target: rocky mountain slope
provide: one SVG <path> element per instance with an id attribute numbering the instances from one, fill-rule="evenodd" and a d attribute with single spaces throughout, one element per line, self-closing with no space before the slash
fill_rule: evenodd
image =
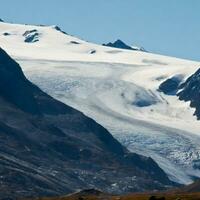
<path id="1" fill-rule="evenodd" d="M 186 81 L 179 86 L 179 90 L 181 90 L 178 94 L 180 100 L 189 101 L 191 107 L 195 108 L 194 116 L 195 114 L 197 117 L 197 119 L 200 119 L 200 69 L 198 69 L 195 73 L 190 76 Z"/>
<path id="2" fill-rule="evenodd" d="M 33 197 L 64 194 L 81 189 L 94 187 L 105 191 L 118 193 L 154 189 L 162 189 L 173 184 L 155 162 L 150 158 L 131 153 L 124 147 L 104 128 L 93 120 L 87 117 L 80 112 L 54 99 L 42 91 L 36 86 L 27 80 L 18 64 L 8 56 L 6 52 L 0 49 L 0 179 L 1 183 L 0 194 L 0 198 Z"/>
<path id="3" fill-rule="evenodd" d="M 177 75 L 176 77 L 176 75 L 167 79 L 159 85 L 159 90 L 167 95 L 173 95 L 178 96 L 180 100 L 191 103 L 190 104 L 190 107 L 195 109 L 194 114 L 197 118 L 199 121 L 200 117 L 200 69 L 198 69 L 198 70 L 184 80 L 183 77 L 184 76 Z"/>

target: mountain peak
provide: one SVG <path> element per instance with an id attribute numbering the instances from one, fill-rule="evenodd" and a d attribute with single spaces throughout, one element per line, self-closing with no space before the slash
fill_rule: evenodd
<path id="1" fill-rule="evenodd" d="M 143 47 L 132 47 L 126 44 L 126 43 L 119 39 L 116 40 L 116 41 L 112 43 L 113 42 L 106 43 L 108 44 L 103 44 L 103 46 L 107 46 L 117 48 L 130 50 L 141 51 L 147 52 L 146 51 Z"/>
<path id="2" fill-rule="evenodd" d="M 116 41 L 112 43 L 113 42 L 106 43 L 108 44 L 103 44 L 103 46 L 107 46 L 117 48 L 126 49 L 131 50 L 133 49 L 122 41 L 123 40 L 117 39 Z"/>

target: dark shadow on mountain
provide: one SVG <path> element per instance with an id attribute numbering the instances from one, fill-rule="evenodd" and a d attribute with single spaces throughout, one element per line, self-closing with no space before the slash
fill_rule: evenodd
<path id="1" fill-rule="evenodd" d="M 190 101 L 190 106 L 194 108 L 195 108 L 194 116 L 195 115 L 196 115 L 198 120 L 200 119 L 200 69 L 198 69 L 195 73 L 190 76 L 186 81 L 179 86 L 180 91 L 181 90 L 178 94 L 180 100 L 189 101 Z"/>

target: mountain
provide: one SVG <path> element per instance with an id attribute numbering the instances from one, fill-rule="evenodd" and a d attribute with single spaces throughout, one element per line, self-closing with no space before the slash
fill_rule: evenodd
<path id="1" fill-rule="evenodd" d="M 116 41 L 112 43 L 110 42 L 106 44 L 103 44 L 103 46 L 105 46 L 117 48 L 121 49 L 134 50 L 147 52 L 146 51 L 145 49 L 141 47 L 142 48 L 138 47 L 133 47 L 129 46 L 122 41 L 118 39 L 117 41 L 116 39 Z"/>
<path id="2" fill-rule="evenodd" d="M 8 56 L 6 52 L 0 49 L 0 154 L 0 175 L 1 179 L 0 198 L 11 198 L 32 197 L 58 195 L 64 194 L 81 189 L 93 187 L 98 188 L 104 191 L 118 193 L 154 189 L 163 189 L 167 186 L 173 185 L 166 175 L 152 159 L 130 152 L 117 141 L 107 130 L 97 123 L 80 112 L 56 100 L 45 93 L 36 86 L 27 80 L 18 64 Z"/>
<path id="3" fill-rule="evenodd" d="M 54 26 L 39 26 L 5 23 L 0 23 L 0 44 L 20 65 L 27 78 L 47 93 L 56 99 L 79 110 L 96 121 L 109 130 L 110 133 L 132 152 L 141 154 L 148 157 L 152 157 L 167 174 L 170 180 L 183 184 L 190 184 L 200 176 L 199 160 L 200 150 L 199 146 L 200 140 L 199 132 L 200 128 L 200 123 L 194 115 L 196 109 L 190 106 L 190 102 L 181 101 L 177 94 L 180 91 L 178 87 L 199 69 L 200 63 L 198 62 L 138 51 L 130 51 L 94 44 L 83 40 L 60 31 Z M 38 33 L 36 42 L 25 42 L 26 37 L 25 33 L 33 34 L 34 30 Z"/>

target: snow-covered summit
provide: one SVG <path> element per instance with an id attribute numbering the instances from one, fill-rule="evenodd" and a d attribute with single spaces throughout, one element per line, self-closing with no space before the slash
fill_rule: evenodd
<path id="1" fill-rule="evenodd" d="M 91 43 L 65 33 L 62 29 L 56 26 L 26 25 L 6 23 L 0 23 L 0 43 L 1 47 L 5 49 L 11 55 L 16 57 L 31 58 L 43 59 L 54 60 L 77 61 L 102 62 L 114 63 L 133 64 L 139 64 L 144 65 L 153 64 L 160 65 L 160 60 L 163 60 L 169 64 L 174 62 L 188 64 L 192 62 L 183 60 L 149 53 L 147 54 L 141 51 L 131 51 L 124 49 L 118 49 L 99 45 Z M 31 36 L 33 34 L 37 34 L 34 37 L 34 41 L 37 40 L 37 42 L 25 42 L 25 36 L 28 31 Z"/>

